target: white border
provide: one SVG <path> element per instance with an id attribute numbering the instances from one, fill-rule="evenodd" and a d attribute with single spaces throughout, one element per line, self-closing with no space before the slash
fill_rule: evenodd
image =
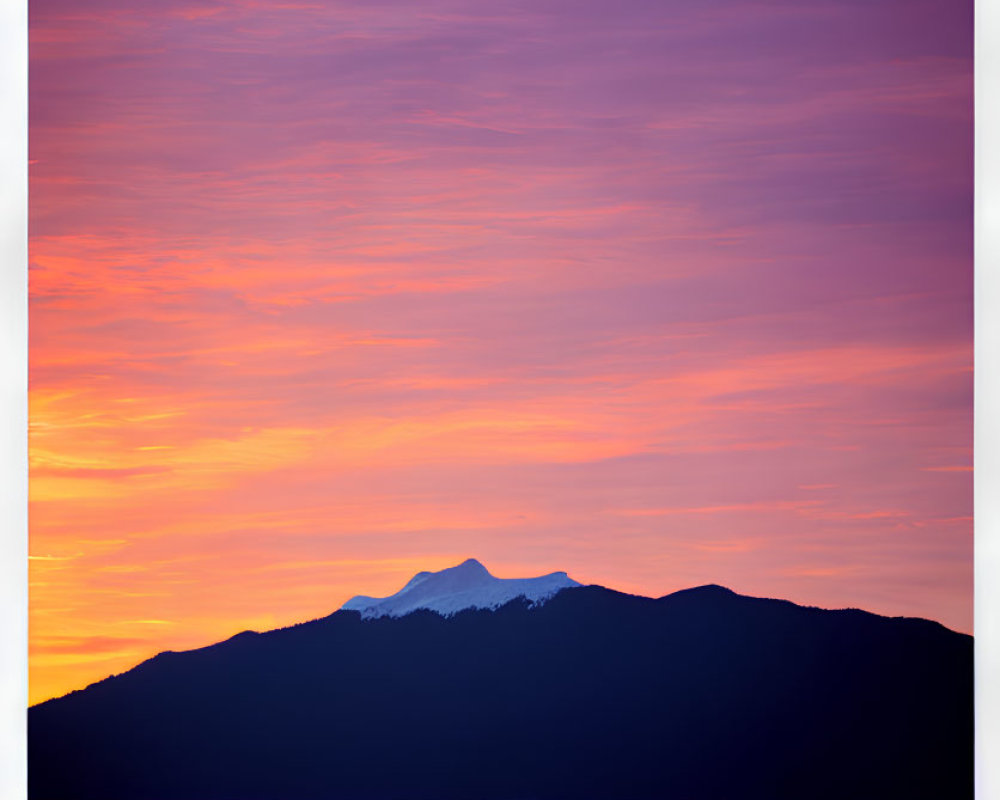
<path id="1" fill-rule="evenodd" d="M 1000 59 L 995 51 L 1000 38 L 1000 6 L 993 0 L 976 1 L 976 92 L 976 122 L 975 126 L 976 178 L 975 210 L 976 238 L 975 253 L 976 271 L 975 332 L 976 354 L 975 391 L 975 523 L 976 797 L 980 800 L 1000 799 L 1000 686 L 997 681 L 1000 671 L 1000 588 L 994 580 L 1000 571 L 1000 428 L 995 414 L 1000 406 L 1000 378 L 996 362 L 1000 349 L 1000 320 L 995 316 L 1000 305 L 1000 270 L 996 269 L 1000 251 L 1000 163 L 995 148 L 1000 139 L 1000 105 L 997 101 L 997 87 L 1000 82 Z"/>
<path id="2" fill-rule="evenodd" d="M 26 798 L 27 607 L 27 181 L 27 0 L 3 0 L 0 4 L 0 200 L 0 798 Z"/>

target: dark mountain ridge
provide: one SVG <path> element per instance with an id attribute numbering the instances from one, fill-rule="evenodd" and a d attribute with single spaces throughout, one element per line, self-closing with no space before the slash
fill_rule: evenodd
<path id="1" fill-rule="evenodd" d="M 540 606 L 517 599 L 496 610 L 465 610 L 447 618 L 431 611 L 364 620 L 357 611 L 341 610 L 325 618 L 265 633 L 246 632 L 196 651 L 162 653 L 131 670 L 29 710 L 29 794 L 32 800 L 309 800 L 607 798 L 908 798 L 972 798 L 973 710 L 972 638 L 926 620 L 882 617 L 856 610 L 829 611 L 740 595 L 712 585 L 651 599 L 588 586 L 564 589 Z"/>

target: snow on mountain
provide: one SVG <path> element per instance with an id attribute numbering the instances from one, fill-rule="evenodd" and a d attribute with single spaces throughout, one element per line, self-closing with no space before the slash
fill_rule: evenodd
<path id="1" fill-rule="evenodd" d="M 496 578 L 477 560 L 469 559 L 459 565 L 436 572 L 419 572 L 398 592 L 386 598 L 375 598 L 361 595 L 353 597 L 343 605 L 342 609 L 360 611 L 363 618 L 400 617 L 418 609 L 429 609 L 446 617 L 465 609 L 495 609 L 518 597 L 523 597 L 535 604 L 543 602 L 562 589 L 582 585 L 571 579 L 565 572 L 556 572 L 535 578 L 505 579 Z"/>

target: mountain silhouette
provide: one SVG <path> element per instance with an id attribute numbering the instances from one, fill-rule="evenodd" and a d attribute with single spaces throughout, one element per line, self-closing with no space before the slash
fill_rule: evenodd
<path id="1" fill-rule="evenodd" d="M 468 609 L 446 616 L 430 610 L 364 619 L 358 610 L 342 609 L 323 619 L 265 633 L 245 632 L 218 644 L 188 652 L 164 652 L 125 673 L 29 709 L 29 797 L 33 800 L 645 800 L 961 799 L 973 797 L 973 639 L 926 620 L 882 617 L 856 610 L 829 611 L 738 595 L 720 586 L 703 586 L 652 600 L 593 586 L 563 588 L 541 604 L 519 597 L 494 610 Z"/>

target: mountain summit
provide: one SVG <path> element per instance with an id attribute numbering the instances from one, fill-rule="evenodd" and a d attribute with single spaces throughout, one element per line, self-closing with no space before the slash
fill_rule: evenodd
<path id="1" fill-rule="evenodd" d="M 377 598 L 361 595 L 353 597 L 342 606 L 340 610 L 359 611 L 363 618 L 400 617 L 419 609 L 428 609 L 447 617 L 466 609 L 496 609 L 519 597 L 523 597 L 533 605 L 544 602 L 563 589 L 581 586 L 564 572 L 556 572 L 533 578 L 506 579 L 496 578 L 478 560 L 470 558 L 458 565 L 435 572 L 419 572 L 400 591 L 385 598 Z"/>

